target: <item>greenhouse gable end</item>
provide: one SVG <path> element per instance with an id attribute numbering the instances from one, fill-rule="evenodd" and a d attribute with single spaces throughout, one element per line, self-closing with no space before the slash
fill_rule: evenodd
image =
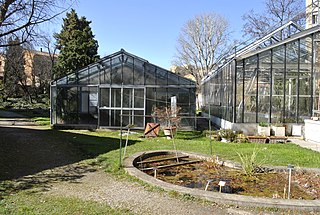
<path id="1" fill-rule="evenodd" d="M 138 128 L 144 128 L 147 122 L 153 122 L 152 113 L 154 107 L 161 107 L 170 106 L 171 97 L 176 95 L 177 101 L 177 106 L 181 107 L 181 114 L 185 116 L 182 122 L 182 126 L 194 126 L 194 121 L 192 118 L 195 113 L 195 91 L 196 87 L 195 82 L 177 75 L 169 71 L 154 65 L 143 59 L 122 50 L 105 57 L 94 63 L 80 70 L 59 79 L 55 80 L 51 83 L 51 123 L 53 126 L 86 127 L 92 127 L 99 128 L 103 127 L 116 128 L 130 124 L 134 124 Z"/>

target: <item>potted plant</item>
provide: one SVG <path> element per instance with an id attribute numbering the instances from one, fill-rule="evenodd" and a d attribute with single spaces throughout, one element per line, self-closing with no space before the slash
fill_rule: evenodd
<path id="1" fill-rule="evenodd" d="M 285 126 L 281 123 L 274 123 L 273 125 L 272 123 L 271 130 L 273 132 L 271 132 L 273 136 L 285 136 Z"/>
<path id="2" fill-rule="evenodd" d="M 159 107 L 154 107 L 153 109 L 153 113 L 152 115 L 154 119 L 158 119 L 158 120 L 163 128 L 164 133 L 167 137 L 167 139 L 171 139 L 175 135 L 177 127 L 179 126 L 181 119 L 181 118 L 178 114 L 181 109 L 182 108 L 178 107 L 174 110 L 173 110 L 169 107 L 163 107 L 157 108 Z"/>
<path id="3" fill-rule="evenodd" d="M 235 140 L 236 136 L 236 134 L 232 131 L 234 130 L 228 129 L 223 129 L 219 130 L 219 133 L 221 137 L 221 142 L 233 142 Z"/>
<path id="4" fill-rule="evenodd" d="M 270 127 L 269 123 L 264 122 L 260 122 L 258 125 L 258 135 L 261 136 L 270 136 Z"/>

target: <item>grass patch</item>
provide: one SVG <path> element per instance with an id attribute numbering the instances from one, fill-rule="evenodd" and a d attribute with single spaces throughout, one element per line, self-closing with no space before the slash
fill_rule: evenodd
<path id="1" fill-rule="evenodd" d="M 50 118 L 48 117 L 34 117 L 33 119 L 38 125 L 43 126 L 49 126 L 50 124 Z"/>
<path id="2" fill-rule="evenodd" d="M 61 197 L 47 196 L 37 193 L 31 193 L 24 191 L 17 194 L 8 197 L 0 201 L 0 214 L 51 214 L 108 214 L 113 215 L 130 214 L 129 210 L 123 209 L 113 209 L 105 204 L 95 202 L 91 201 L 83 201 L 76 198 L 67 198 Z"/>
<path id="3" fill-rule="evenodd" d="M 257 162 L 261 162 L 265 165 L 276 166 L 287 166 L 289 163 L 298 167 L 318 168 L 320 164 L 320 153 L 300 147 L 292 143 L 280 144 L 232 143 L 224 143 L 216 141 L 212 141 L 212 149 L 214 156 L 217 155 L 222 159 L 240 162 L 239 153 L 246 156 L 251 156 L 253 148 L 256 148 L 259 152 L 256 158 Z M 115 149 L 99 155 L 93 161 L 105 167 L 107 171 L 112 172 L 119 169 L 119 141 L 110 143 L 106 142 L 100 143 L 87 141 L 86 138 L 81 138 L 76 140 L 76 145 L 89 153 L 93 150 L 98 150 L 101 144 L 107 145 L 112 144 Z M 129 136 L 129 143 L 127 148 L 126 155 L 129 156 L 137 152 L 153 150 L 173 150 L 174 148 L 171 140 L 167 140 L 165 137 L 151 138 L 139 138 L 143 133 L 139 133 Z M 210 140 L 197 132 L 179 132 L 175 140 L 178 150 L 201 153 L 203 154 L 210 155 Z M 67 131 L 65 132 L 79 133 L 90 136 L 95 136 L 104 138 L 109 137 L 114 141 L 115 139 L 119 140 L 119 131 L 99 131 L 95 132 L 85 131 Z M 125 143 L 125 136 L 123 139 L 123 146 Z M 114 146 L 116 143 L 118 146 Z"/>

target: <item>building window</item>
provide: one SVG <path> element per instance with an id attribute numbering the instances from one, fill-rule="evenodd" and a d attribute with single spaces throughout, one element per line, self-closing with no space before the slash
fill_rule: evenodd
<path id="1" fill-rule="evenodd" d="M 314 14 L 313 16 L 312 14 L 312 24 L 317 24 L 318 22 L 318 16 Z"/>

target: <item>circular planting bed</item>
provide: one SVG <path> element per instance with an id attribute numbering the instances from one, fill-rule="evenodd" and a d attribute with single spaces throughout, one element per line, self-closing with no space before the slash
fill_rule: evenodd
<path id="1" fill-rule="evenodd" d="M 226 161 L 218 161 L 209 157 L 197 154 L 181 152 L 167 151 L 151 151 L 149 152 L 142 152 L 128 158 L 125 162 L 125 168 L 128 173 L 137 177 L 147 182 L 168 190 L 173 190 L 217 202 L 248 206 L 271 207 L 298 209 L 303 209 L 320 211 L 320 169 L 299 169 L 292 172 L 290 187 L 288 181 L 288 168 L 262 168 L 258 169 L 256 174 L 252 175 L 248 175 L 244 173 L 239 165 Z M 288 189 L 290 189 L 290 199 L 288 199 Z"/>

